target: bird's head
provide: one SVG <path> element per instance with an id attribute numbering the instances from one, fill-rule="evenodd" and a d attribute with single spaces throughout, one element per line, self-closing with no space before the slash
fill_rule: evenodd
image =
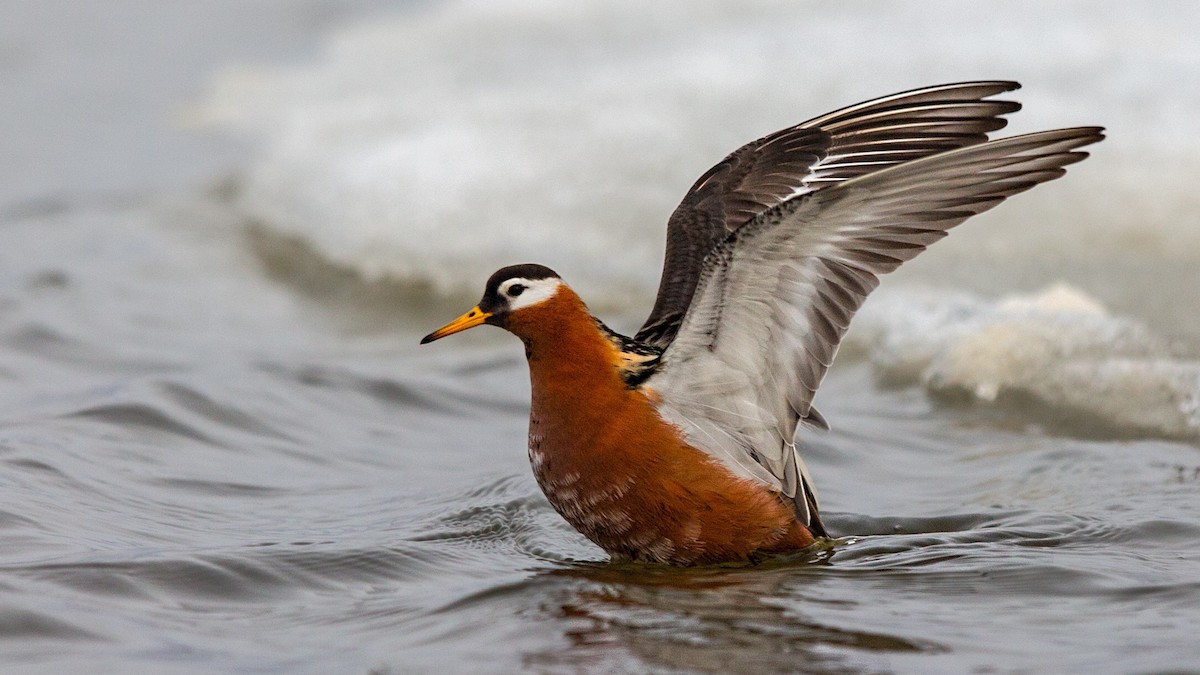
<path id="1" fill-rule="evenodd" d="M 565 286 L 558 274 L 545 266 L 534 264 L 521 264 L 503 268 L 494 273 L 486 283 L 484 294 L 478 305 L 448 324 L 424 337 L 420 344 L 425 344 L 441 338 L 485 323 L 508 329 L 510 319 L 528 312 L 552 299 Z"/>

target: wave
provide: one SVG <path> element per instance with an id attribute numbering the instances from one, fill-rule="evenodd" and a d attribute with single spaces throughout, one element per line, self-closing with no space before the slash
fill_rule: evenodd
<path id="1" fill-rule="evenodd" d="M 562 272 L 595 304 L 621 305 L 650 293 L 658 280 L 665 219 L 692 180 L 734 147 L 767 132 L 861 99 L 936 82 L 1007 76 L 1026 82 L 1012 131 L 1091 123 L 1108 125 L 1111 138 L 1067 179 L 1024 196 L 990 216 L 993 224 L 943 243 L 970 266 L 995 266 L 1013 275 L 1078 255 L 1086 241 L 1089 279 L 1104 279 L 1108 260 L 1123 260 L 1134 253 L 1150 258 L 1200 261 L 1200 229 L 1191 225 L 1198 203 L 1189 177 L 1199 170 L 1191 126 L 1200 91 L 1177 84 L 1195 79 L 1200 48 L 1185 27 L 1200 22 L 1200 6 L 1183 1 L 1151 6 L 1112 2 L 1010 3 L 1002 7 L 946 2 L 918 11 L 901 4 L 864 7 L 762 0 L 749 3 L 642 3 L 603 0 L 567 4 L 508 2 L 442 2 L 337 32 L 319 61 L 286 69 L 231 68 L 216 76 L 210 93 L 189 112 L 193 124 L 245 132 L 262 142 L 263 154 L 244 177 L 239 205 L 249 220 L 370 281 L 392 280 L 445 294 L 477 294 L 483 279 L 501 265 L 536 259 Z M 1129 39 L 1113 40 L 1117 24 Z"/>
<path id="2" fill-rule="evenodd" d="M 1172 347 L 1139 321 L 1111 315 L 1098 301 L 1071 287 L 1058 284 L 1035 294 L 1017 294 L 990 301 L 969 294 L 935 290 L 880 293 L 863 307 L 845 344 L 848 351 L 867 354 L 879 379 L 892 385 L 921 385 L 934 396 L 947 401 L 963 400 L 1016 406 L 1053 427 L 1092 438 L 1099 435 L 1148 436 L 1200 440 L 1200 361 L 1173 353 Z"/>

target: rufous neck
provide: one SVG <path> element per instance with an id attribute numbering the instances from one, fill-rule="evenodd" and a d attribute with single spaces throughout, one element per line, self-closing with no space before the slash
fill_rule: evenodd
<path id="1" fill-rule="evenodd" d="M 562 405 L 589 396 L 598 406 L 609 393 L 622 392 L 625 388 L 617 367 L 619 361 L 615 348 L 600 330 L 586 306 L 573 291 L 563 285 L 553 297 L 535 306 L 526 308 L 510 317 L 507 329 L 522 339 L 525 344 L 536 407 L 540 398 L 553 397 Z"/>

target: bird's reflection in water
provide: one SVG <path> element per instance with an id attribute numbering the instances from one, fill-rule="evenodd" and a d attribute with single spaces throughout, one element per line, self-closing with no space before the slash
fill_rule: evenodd
<path id="1" fill-rule="evenodd" d="M 814 592 L 832 570 L 833 545 L 784 556 L 775 556 L 752 565 L 673 568 L 652 565 L 588 563 L 542 573 L 540 582 L 559 587 L 538 611 L 547 619 L 562 622 L 565 647 L 526 655 L 525 664 L 532 669 L 597 669 L 620 672 L 662 669 L 673 672 L 795 672 L 861 672 L 863 663 L 848 664 L 844 657 L 851 653 L 907 653 L 943 651 L 939 645 L 908 640 L 897 636 L 825 625 L 805 615 L 805 604 L 831 601 Z"/>

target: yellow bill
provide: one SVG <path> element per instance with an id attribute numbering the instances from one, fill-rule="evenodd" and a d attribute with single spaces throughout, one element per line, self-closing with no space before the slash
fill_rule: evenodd
<path id="1" fill-rule="evenodd" d="M 474 327 L 483 324 L 493 314 L 483 311 L 478 305 L 466 313 L 439 329 L 422 338 L 420 344 L 426 344 L 433 341 Z"/>

